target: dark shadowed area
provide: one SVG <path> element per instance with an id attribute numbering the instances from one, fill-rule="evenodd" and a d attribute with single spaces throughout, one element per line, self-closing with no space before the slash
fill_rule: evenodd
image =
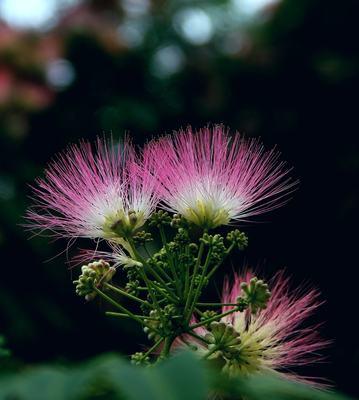
<path id="1" fill-rule="evenodd" d="M 56 153 L 82 138 L 93 140 L 99 135 L 111 135 L 118 140 L 128 131 L 139 146 L 153 137 L 190 125 L 198 128 L 210 123 L 222 123 L 248 137 L 260 137 L 267 148 L 277 145 L 300 184 L 291 201 L 284 207 L 242 227 L 249 237 L 249 248 L 226 266 L 229 274 L 245 265 L 256 267 L 267 277 L 283 267 L 292 275 L 295 284 L 305 281 L 320 289 L 324 303 L 314 320 L 323 324 L 320 328 L 324 337 L 332 340 L 325 363 L 301 369 L 305 374 L 327 378 L 344 394 L 358 395 L 359 345 L 356 325 L 359 274 L 357 266 L 358 156 L 359 24 L 359 1 L 303 0 L 294 2 L 289 0 L 135 1 L 29 1 L 24 10 L 18 10 L 20 1 L 0 1 L 0 239 L 1 265 L 0 292 L 0 334 L 4 335 L 15 359 L 27 363 L 81 361 L 110 350 L 126 355 L 141 349 L 146 337 L 134 323 L 107 319 L 100 301 L 87 304 L 74 293 L 72 278 L 78 274 L 78 269 L 70 271 L 67 262 L 77 247 L 86 247 L 85 240 L 67 248 L 67 241 L 53 241 L 24 231 L 22 217 L 30 203 L 30 185 Z M 211 289 L 213 297 L 221 287 L 224 270 L 217 274 L 216 286 Z"/>

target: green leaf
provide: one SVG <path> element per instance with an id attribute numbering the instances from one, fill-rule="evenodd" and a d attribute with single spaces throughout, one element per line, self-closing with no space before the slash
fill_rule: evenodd
<path id="1" fill-rule="evenodd" d="M 146 399 L 147 400 L 200 400 L 205 399 L 208 387 L 204 370 L 192 353 L 183 353 L 163 362 L 155 367 L 143 368 L 134 366 L 127 364 L 119 366 L 116 359 L 105 361 L 98 370 L 102 369 L 102 373 L 106 373 L 106 378 L 111 385 L 119 394 L 123 393 L 127 399 L 132 400 Z"/>
<path id="2" fill-rule="evenodd" d="M 251 377 L 238 379 L 236 383 L 232 382 L 232 390 L 235 391 L 249 400 L 262 400 L 266 399 L 287 400 L 349 400 L 349 398 L 335 393 L 328 390 L 319 390 L 303 384 L 293 382 L 270 375 L 259 375 L 259 374 Z"/>
<path id="3" fill-rule="evenodd" d="M 2 357 L 6 357 L 10 355 L 10 351 L 5 347 L 6 342 L 5 338 L 1 335 L 0 336 L 0 358 Z"/>
<path id="4" fill-rule="evenodd" d="M 14 398 L 21 400 L 73 400 L 98 399 L 155 400 L 200 400 L 205 399 L 208 388 L 205 370 L 195 358 L 193 354 L 183 353 L 163 362 L 157 366 L 146 368 L 134 366 L 115 355 L 110 355 L 98 358 L 87 364 L 74 368 L 64 369 L 57 367 L 42 367 L 10 377 L 3 377 L 0 383 L 0 400 Z"/>
<path id="5" fill-rule="evenodd" d="M 0 399 L 8 399 L 25 400 L 29 399 L 46 400 L 61 400 L 65 399 L 65 389 L 67 374 L 59 369 L 41 367 L 11 378 L 8 381 L 3 378 L 0 382 Z"/>
<path id="6" fill-rule="evenodd" d="M 265 400 L 271 399 L 280 400 L 349 400 L 348 398 L 334 393 L 316 390 L 306 385 L 290 382 L 271 375 L 255 375 L 249 378 L 236 378 L 230 379 L 217 368 L 209 368 L 207 364 L 200 360 L 192 353 L 180 353 L 170 359 L 146 368 L 132 365 L 126 360 L 112 354 L 99 357 L 85 364 L 69 368 L 55 367 L 40 367 L 26 370 L 21 373 L 5 376 L 0 379 L 0 400 L 14 399 L 19 400 L 206 400 L 210 394 L 217 394 L 225 399 Z"/>

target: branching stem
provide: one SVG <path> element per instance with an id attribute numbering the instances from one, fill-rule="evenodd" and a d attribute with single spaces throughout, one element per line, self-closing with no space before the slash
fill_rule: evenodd
<path id="1" fill-rule="evenodd" d="M 119 288 L 108 283 L 106 283 L 105 286 L 117 293 L 130 299 L 137 302 L 147 306 L 152 307 L 152 305 L 148 302 L 137 297 Z"/>
<path id="2" fill-rule="evenodd" d="M 189 329 L 192 330 L 199 327 L 206 325 L 211 322 L 216 321 L 226 316 L 238 311 L 237 307 L 226 312 L 212 317 L 205 320 L 199 322 L 193 325 L 189 326 Z"/>
<path id="3" fill-rule="evenodd" d="M 143 324 L 143 321 L 131 312 L 121 305 L 114 300 L 99 289 L 94 286 L 94 291 L 104 299 L 112 305 L 119 309 L 124 313 L 126 314 L 131 318 L 135 320 L 141 324 Z"/>

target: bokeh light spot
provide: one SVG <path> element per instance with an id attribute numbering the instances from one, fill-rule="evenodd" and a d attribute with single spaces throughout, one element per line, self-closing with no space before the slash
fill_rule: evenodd
<path id="1" fill-rule="evenodd" d="M 214 27 L 212 22 L 208 14 L 204 10 L 197 8 L 190 8 L 179 11 L 175 16 L 174 21 L 174 25 L 176 29 L 181 35 L 185 39 L 190 43 L 196 45 L 201 45 L 205 44 L 210 41 L 214 33 Z"/>
<path id="2" fill-rule="evenodd" d="M 259 12 L 267 6 L 268 6 L 272 4 L 278 3 L 279 0 L 232 0 L 232 4 L 234 9 L 239 12 L 245 14 L 249 16 L 253 16 Z"/>
<path id="3" fill-rule="evenodd" d="M 184 64 L 185 60 L 185 56 L 182 50 L 177 46 L 173 45 L 169 45 L 161 48 L 157 50 L 153 57 L 152 64 L 152 72 L 155 76 L 162 77 L 167 77 L 181 70 Z"/>
<path id="4" fill-rule="evenodd" d="M 119 39 L 125 43 L 129 47 L 135 47 L 140 46 L 143 42 L 147 27 L 145 23 L 140 23 L 134 20 L 129 20 L 122 23 L 118 28 L 118 33 Z"/>
<path id="5" fill-rule="evenodd" d="M 135 17 L 143 16 L 143 15 L 147 14 L 150 8 L 150 1 L 148 0 L 122 0 L 120 3 L 123 9 L 128 16 Z"/>
<path id="6" fill-rule="evenodd" d="M 21 1 L 15 0 L 0 0 L 0 18 L 6 21 L 10 25 L 22 29 L 26 28 L 37 29 L 45 28 L 55 22 L 58 12 L 64 8 L 75 4 L 80 0 L 25 0 Z"/>
<path id="7" fill-rule="evenodd" d="M 52 61 L 48 64 L 46 72 L 46 77 L 49 84 L 56 89 L 63 89 L 71 85 L 75 78 L 75 71 L 71 63 L 64 59 L 59 59 Z"/>

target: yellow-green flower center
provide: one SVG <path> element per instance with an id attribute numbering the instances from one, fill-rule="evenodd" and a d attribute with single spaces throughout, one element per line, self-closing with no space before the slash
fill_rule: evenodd
<path id="1" fill-rule="evenodd" d="M 145 220 L 143 212 L 137 212 L 133 210 L 125 211 L 121 210 L 110 216 L 107 216 L 103 228 L 104 233 L 106 238 L 111 239 L 115 239 L 119 237 L 127 237 L 131 235 L 145 223 Z"/>
<path id="2" fill-rule="evenodd" d="M 207 229 L 211 229 L 215 228 L 219 226 L 228 224 L 230 219 L 228 211 L 222 208 L 218 208 L 213 202 L 209 201 L 200 200 L 196 200 L 195 207 L 189 207 L 183 211 L 183 215 L 186 219 L 194 224 L 202 227 Z"/>

